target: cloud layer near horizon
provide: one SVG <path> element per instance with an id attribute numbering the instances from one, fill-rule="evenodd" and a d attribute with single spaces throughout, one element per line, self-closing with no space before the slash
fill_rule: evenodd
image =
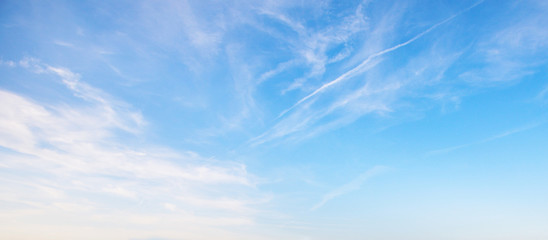
<path id="1" fill-rule="evenodd" d="M 0 91 L 0 133 L 2 180 L 3 219 L 12 219 L 2 225 L 3 236 L 16 238 L 27 235 L 29 225 L 21 226 L 17 222 L 26 222 L 42 230 L 44 239 L 60 237 L 83 237 L 78 231 L 85 231 L 89 239 L 131 236 L 137 228 L 140 235 L 160 236 L 176 224 L 185 229 L 185 236 L 205 237 L 224 236 L 231 233 L 204 235 L 209 226 L 251 225 L 256 211 L 252 205 L 265 201 L 264 197 L 252 189 L 256 181 L 246 170 L 245 165 L 233 162 L 208 159 L 190 151 L 176 151 L 166 147 L 145 145 L 139 141 L 124 145 L 124 139 L 139 138 L 145 122 L 141 114 L 126 103 L 115 100 L 100 90 L 88 85 L 80 80 L 80 76 L 67 69 L 48 66 L 35 59 L 25 59 L 16 64 L 22 67 L 30 69 L 36 74 L 53 76 L 83 102 L 71 105 L 63 104 L 56 105 L 39 103 L 35 100 L 3 90 Z M 111 230 L 88 231 L 105 225 L 111 225 Z M 159 228 L 148 228 L 151 223 Z M 128 227 L 133 230 L 121 230 Z"/>

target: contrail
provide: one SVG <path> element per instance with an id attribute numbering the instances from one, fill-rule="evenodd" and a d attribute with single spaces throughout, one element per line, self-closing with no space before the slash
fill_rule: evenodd
<path id="1" fill-rule="evenodd" d="M 350 76 L 360 71 L 373 59 L 398 49 L 407 45 L 415 41 L 421 37 L 435 29 L 441 25 L 468 11 L 473 8 L 485 1 L 481 0 L 472 5 L 466 9 L 462 10 L 457 13 L 434 25 L 410 39 L 405 42 L 398 44 L 394 46 L 371 55 L 361 63 L 357 66 L 341 75 L 334 80 L 323 85 L 317 89 L 313 92 L 299 100 L 299 101 L 289 108 L 280 113 L 276 119 L 280 118 L 300 104 L 312 97 L 323 91 L 331 86 L 336 84 L 346 79 Z"/>

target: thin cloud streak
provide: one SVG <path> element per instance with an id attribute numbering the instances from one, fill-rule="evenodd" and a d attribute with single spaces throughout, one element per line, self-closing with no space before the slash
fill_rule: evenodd
<path id="1" fill-rule="evenodd" d="M 502 138 L 509 136 L 535 128 L 540 126 L 544 124 L 546 121 L 542 121 L 544 122 L 539 122 L 526 125 L 515 129 L 509 130 L 493 136 L 486 138 L 482 140 L 465 144 L 435 150 L 429 151 L 424 155 L 426 156 L 433 156 L 447 153 L 460 149 L 472 146 L 489 142 Z"/>
<path id="2" fill-rule="evenodd" d="M 536 97 L 537 100 L 542 100 L 544 99 L 547 94 L 548 96 L 548 86 L 545 86 L 544 89 L 541 90 Z"/>
<path id="3" fill-rule="evenodd" d="M 362 116 L 374 113 L 381 115 L 394 113 L 402 104 L 406 104 L 406 97 L 417 98 L 415 92 L 432 90 L 432 86 L 436 86 L 448 68 L 461 56 L 461 52 L 448 52 L 433 46 L 433 48 L 413 58 L 404 66 L 396 71 L 378 76 L 374 74 L 365 77 L 365 84 L 359 88 L 341 94 L 330 96 L 324 95 L 329 99 L 329 103 L 318 104 L 320 98 L 305 102 L 297 109 L 278 122 L 267 131 L 249 141 L 252 147 L 275 139 L 285 137 L 301 131 L 302 134 L 285 139 L 299 141 L 310 138 L 322 133 L 353 122 Z M 368 67 L 374 66 L 381 60 L 377 58 Z M 444 101 L 444 96 L 434 99 L 438 101 Z M 431 59 L 438 59 L 434 64 Z M 430 97 L 420 95 L 419 97 Z"/>
<path id="4" fill-rule="evenodd" d="M 431 31 L 453 19 L 458 16 L 470 10 L 484 1 L 482 0 L 463 10 L 457 13 L 434 25 L 405 42 L 396 45 L 390 48 L 381 51 L 369 56 L 357 66 L 338 77 L 334 80 L 325 84 L 300 100 L 289 108 L 281 112 L 276 119 L 283 117 L 287 113 L 305 101 L 318 94 L 328 88 L 357 74 L 362 72 L 369 62 L 373 59 L 396 50 L 409 44 L 415 41 Z"/>
<path id="5" fill-rule="evenodd" d="M 313 206 L 310 210 L 314 211 L 320 208 L 333 199 L 350 192 L 358 190 L 367 180 L 387 170 L 387 167 L 383 166 L 376 166 L 364 172 L 360 175 L 351 181 L 331 191 L 323 196 L 322 200 Z"/>

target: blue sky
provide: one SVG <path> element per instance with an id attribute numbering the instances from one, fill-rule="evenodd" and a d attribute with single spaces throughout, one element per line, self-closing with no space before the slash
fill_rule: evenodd
<path id="1" fill-rule="evenodd" d="M 548 222 L 548 2 L 541 0 L 507 1 L 285 1 L 241 1 L 4 1 L 0 2 L 0 237 L 8 239 L 465 239 L 546 239 Z"/>

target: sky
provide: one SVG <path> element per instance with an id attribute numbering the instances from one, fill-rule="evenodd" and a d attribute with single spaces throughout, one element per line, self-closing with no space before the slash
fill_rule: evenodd
<path id="1" fill-rule="evenodd" d="M 300 240 L 357 239 L 387 240 L 404 239 L 548 239 L 548 22 L 548 2 L 543 0 L 382 1 L 272 0 L 257 1 L 237 0 L 117 1 L 2 0 L 0 6 L 0 239 L 125 239 L 129 240 L 290 239 Z"/>

